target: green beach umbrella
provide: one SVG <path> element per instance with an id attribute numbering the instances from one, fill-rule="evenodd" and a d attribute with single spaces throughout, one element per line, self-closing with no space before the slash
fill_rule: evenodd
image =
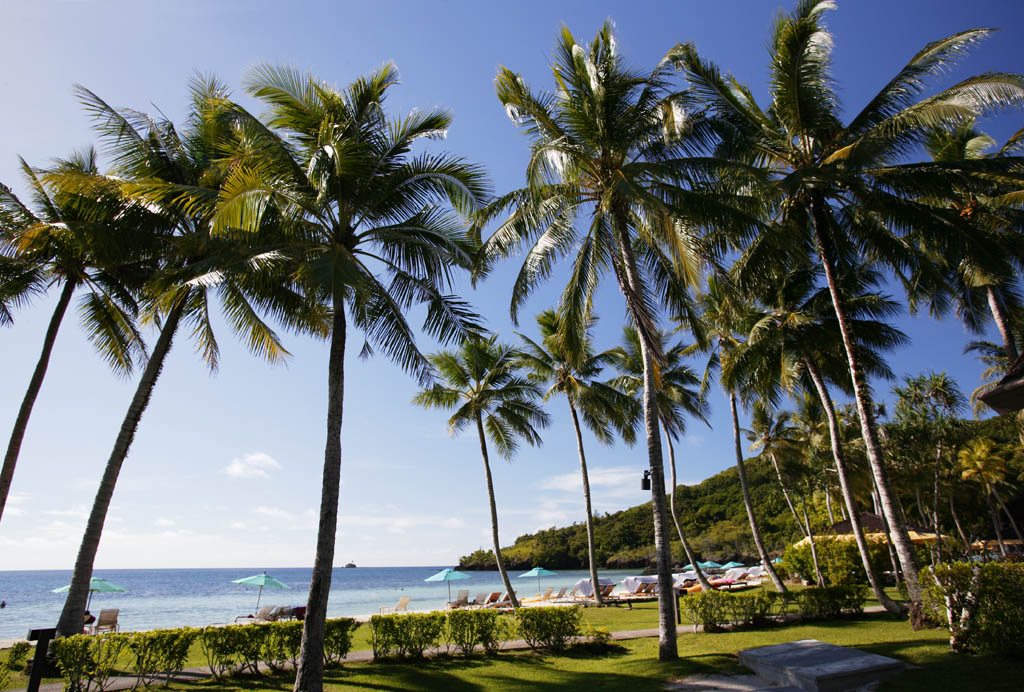
<path id="1" fill-rule="evenodd" d="M 439 572 L 425 579 L 424 582 L 431 582 L 444 581 L 448 583 L 448 600 L 451 601 L 450 588 L 450 581 L 471 578 L 471 575 L 463 573 L 451 568 L 445 568 Z"/>
<path id="2" fill-rule="evenodd" d="M 125 592 L 125 589 L 104 579 L 97 577 L 92 577 L 90 581 L 89 592 L 89 597 L 87 601 L 87 611 L 91 602 L 92 594 L 96 592 L 110 593 L 115 592 Z M 67 592 L 70 588 L 70 584 L 52 590 L 53 593 L 60 593 Z"/>
<path id="3" fill-rule="evenodd" d="M 740 567 L 744 567 L 744 565 L 735 561 L 731 561 L 721 566 L 726 569 L 728 569 Z"/>
<path id="4" fill-rule="evenodd" d="M 518 576 L 519 578 L 532 577 L 537 577 L 538 581 L 538 592 L 540 589 L 540 576 L 552 576 L 557 575 L 557 573 L 538 566 Z"/>
<path id="5" fill-rule="evenodd" d="M 263 588 L 291 589 L 291 587 L 270 576 L 265 571 L 261 574 L 235 580 L 231 582 L 247 586 L 259 586 L 259 592 L 256 607 L 258 610 Z"/>

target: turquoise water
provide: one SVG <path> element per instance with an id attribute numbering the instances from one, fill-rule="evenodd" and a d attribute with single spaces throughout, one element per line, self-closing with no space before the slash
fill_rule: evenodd
<path id="1" fill-rule="evenodd" d="M 237 616 L 254 613 L 259 589 L 234 585 L 231 580 L 262 573 L 262 568 L 226 569 L 98 570 L 94 574 L 126 589 L 125 593 L 98 593 L 93 595 L 90 610 L 95 613 L 104 608 L 120 608 L 119 622 L 123 630 L 144 630 L 164 627 L 197 626 L 230 622 Z M 382 605 L 393 606 L 401 596 L 411 596 L 410 610 L 424 611 L 443 607 L 448 599 L 447 583 L 422 581 L 445 566 L 363 568 L 334 570 L 328 609 L 330 617 L 374 614 Z M 0 610 L 0 639 L 24 637 L 29 628 L 54 626 L 66 596 L 51 591 L 70 582 L 71 571 L 57 571 L 0 571 L 0 600 L 6 601 L 6 607 Z M 289 590 L 264 589 L 259 605 L 305 605 L 311 573 L 311 568 L 267 569 L 268 574 L 290 586 Z M 471 599 L 479 592 L 504 591 L 498 571 L 468 572 L 472 578 L 450 582 L 453 598 L 459 589 L 469 589 Z M 540 578 L 540 588 L 571 586 L 590 574 L 580 569 Z M 517 579 L 518 571 L 509 574 L 519 596 L 526 599 L 538 593 L 537 578 Z M 638 572 L 629 570 L 601 570 L 600 576 L 619 581 Z"/>

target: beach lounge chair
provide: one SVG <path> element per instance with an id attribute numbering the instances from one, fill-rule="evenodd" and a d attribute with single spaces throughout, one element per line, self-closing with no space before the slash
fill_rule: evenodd
<path id="1" fill-rule="evenodd" d="M 469 591 L 467 590 L 458 590 L 457 597 L 455 600 L 448 603 L 448 608 L 459 608 L 468 605 Z"/>
<path id="2" fill-rule="evenodd" d="M 579 587 L 574 586 L 566 597 L 566 598 L 570 599 L 574 599 L 583 598 L 579 594 Z"/>
<path id="3" fill-rule="evenodd" d="M 558 593 L 552 596 L 550 600 L 555 601 L 562 600 L 565 596 L 567 588 L 563 586 Z"/>
<path id="4" fill-rule="evenodd" d="M 606 586 L 601 587 L 601 598 L 606 599 L 612 597 L 612 592 L 615 587 L 614 583 Z"/>
<path id="5" fill-rule="evenodd" d="M 483 602 L 483 605 L 488 606 L 499 601 L 500 596 L 502 595 L 501 592 L 491 592 Z"/>
<path id="6" fill-rule="evenodd" d="M 480 606 L 484 604 L 489 594 L 486 592 L 482 592 L 477 594 L 471 604 L 475 606 Z"/>
<path id="7" fill-rule="evenodd" d="M 109 632 L 115 632 L 119 631 L 118 617 L 119 609 L 102 609 L 92 629 L 92 633 L 95 634 L 106 631 Z"/>
<path id="8" fill-rule="evenodd" d="M 253 622 L 271 622 L 276 620 L 278 607 L 273 605 L 269 605 L 261 609 L 254 615 L 249 615 L 239 616 L 234 619 L 236 623 L 241 620 Z"/>
<path id="9" fill-rule="evenodd" d="M 385 614 L 386 612 L 397 613 L 408 613 L 408 605 L 411 599 L 408 595 L 400 598 L 395 607 L 382 606 L 378 609 L 380 614 Z"/>
<path id="10" fill-rule="evenodd" d="M 511 601 L 508 591 L 500 595 L 502 596 L 495 602 L 489 603 L 487 607 L 506 608 L 511 606 Z M 515 594 L 514 590 L 512 593 Z"/>

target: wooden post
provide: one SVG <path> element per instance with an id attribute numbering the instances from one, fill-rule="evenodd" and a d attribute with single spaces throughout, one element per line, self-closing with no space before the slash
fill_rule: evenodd
<path id="1" fill-rule="evenodd" d="M 30 641 L 36 641 L 36 648 L 29 680 L 26 692 L 38 692 L 43 673 L 50 668 L 47 659 L 48 648 L 50 641 L 56 636 L 56 628 L 30 629 L 26 638 Z"/>

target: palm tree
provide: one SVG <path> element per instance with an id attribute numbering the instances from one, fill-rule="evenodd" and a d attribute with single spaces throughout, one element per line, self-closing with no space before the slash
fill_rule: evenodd
<path id="1" fill-rule="evenodd" d="M 668 349 L 668 336 L 662 332 L 659 337 L 659 347 L 665 355 L 665 363 L 657 372 L 656 381 L 658 388 L 656 394 L 659 421 L 664 432 L 669 453 L 671 489 L 669 496 L 669 511 L 686 555 L 703 589 L 711 590 L 711 585 L 699 564 L 696 554 L 692 549 L 680 522 L 676 506 L 677 476 L 673 440 L 677 440 L 685 431 L 685 416 L 689 415 L 707 422 L 708 404 L 699 391 L 700 379 L 683 361 L 687 348 L 680 342 Z M 643 393 L 643 361 L 640 340 L 637 330 L 627 326 L 624 330 L 623 345 L 611 350 L 609 354 L 620 375 L 611 382 L 614 386 L 639 399 Z"/>
<path id="2" fill-rule="evenodd" d="M 711 353 L 704 377 L 705 389 L 710 381 L 710 373 L 718 368 L 720 383 L 729 400 L 737 471 L 752 537 L 759 556 L 777 591 L 784 593 L 788 591 L 775 569 L 761 535 L 747 480 L 740 435 L 741 431 L 738 415 L 738 397 L 741 391 L 746 401 L 751 402 L 755 399 L 771 394 L 771 388 L 764 386 L 763 382 L 772 378 L 775 373 L 762 369 L 746 370 L 741 366 L 742 334 L 749 331 L 754 314 L 749 304 L 745 303 L 725 278 L 710 276 L 708 280 L 707 291 L 699 296 L 703 323 L 708 333 L 707 350 Z"/>
<path id="3" fill-rule="evenodd" d="M 1000 497 L 996 489 L 999 484 L 1004 482 L 1007 473 L 1006 460 L 993 440 L 985 438 L 977 438 L 969 442 L 958 454 L 958 458 L 961 470 L 961 478 L 966 481 L 976 481 L 984 487 L 986 500 L 1001 553 L 1006 558 L 1007 552 L 1000 526 L 998 511 L 993 503 L 993 499 L 1006 514 L 1019 540 L 1024 541 L 1019 527 Z"/>
<path id="4" fill-rule="evenodd" d="M 598 583 L 590 485 L 579 418 L 581 413 L 587 427 L 602 444 L 610 444 L 614 441 L 613 428 L 630 446 L 635 440 L 635 427 L 640 415 L 639 407 L 634 400 L 614 387 L 596 380 L 604 366 L 612 358 L 610 352 L 595 354 L 590 345 L 589 334 L 583 345 L 584 351 L 580 354 L 571 354 L 564 348 L 556 313 L 551 309 L 538 314 L 536 320 L 541 336 L 540 344 L 524 335 L 518 334 L 524 343 L 521 358 L 522 366 L 529 370 L 529 379 L 539 384 L 551 384 L 544 396 L 545 402 L 554 394 L 564 394 L 569 406 L 577 444 L 585 503 L 589 567 L 596 600 L 600 605 L 603 601 Z"/>
<path id="5" fill-rule="evenodd" d="M 476 427 L 484 466 L 491 520 L 493 545 L 496 563 L 513 608 L 518 609 L 519 604 L 506 571 L 501 553 L 495 497 L 487 444 L 488 438 L 504 458 L 510 459 L 518 448 L 520 438 L 532 446 L 540 446 L 541 439 L 537 429 L 548 426 L 549 417 L 536 402 L 544 396 L 541 388 L 519 373 L 522 355 L 511 347 L 497 342 L 497 336 L 487 338 L 473 337 L 464 341 L 458 352 L 441 352 L 428 357 L 444 382 L 420 391 L 412 401 L 425 408 L 437 408 L 454 411 L 448 422 L 449 433 L 453 436 L 471 425 Z"/>
<path id="6" fill-rule="evenodd" d="M 251 352 L 277 363 L 288 355 L 271 328 L 257 314 L 257 305 L 291 325 L 307 316 L 280 292 L 271 296 L 246 275 L 264 267 L 266 254 L 245 244 L 245 238 L 213 237 L 210 232 L 213 206 L 195 200 L 216 200 L 219 177 L 213 161 L 222 132 L 216 127 L 220 104 L 227 97 L 225 88 L 213 80 L 192 82 L 193 103 L 186 127 L 180 132 L 171 122 L 127 109 L 114 109 L 86 88 L 76 87 L 80 99 L 95 121 L 98 134 L 107 144 L 116 166 L 111 176 L 65 170 L 53 172 L 46 177 L 60 188 L 83 193 L 117 183 L 128 201 L 159 214 L 165 226 L 157 236 L 159 264 L 148 274 L 143 293 L 143 323 L 159 324 L 159 333 L 121 425 L 95 497 L 76 560 L 70 587 L 57 627 L 59 637 L 80 633 L 94 561 L 117 479 L 180 324 L 190 324 L 201 356 L 213 370 L 218 363 L 218 347 L 210 319 L 210 304 L 217 293 L 233 330 L 242 335 Z"/>
<path id="7" fill-rule="evenodd" d="M 512 319 L 533 290 L 550 276 L 556 261 L 573 251 L 572 269 L 557 309 L 568 347 L 578 351 L 591 318 L 594 290 L 610 269 L 625 300 L 628 317 L 639 332 L 644 364 L 644 424 L 648 450 L 659 594 L 659 659 L 677 658 L 669 539 L 655 381 L 656 364 L 664 359 L 658 348 L 658 319 L 661 306 L 673 317 L 693 322 L 690 289 L 696 282 L 701 268 L 700 242 L 695 229 L 734 215 L 734 198 L 715 197 L 696 187 L 716 169 L 707 160 L 688 157 L 709 136 L 709 125 L 690 108 L 687 98 L 673 89 L 669 79 L 675 48 L 648 74 L 629 69 L 617 51 L 611 24 L 607 22 L 588 46 L 579 45 L 566 27 L 561 30 L 552 67 L 556 92 L 534 91 L 520 75 L 501 67 L 495 88 L 509 115 L 532 140 L 526 187 L 499 197 L 479 219 L 479 228 L 511 211 L 482 246 L 478 278 L 485 275 L 495 260 L 512 255 L 523 243 L 531 246 L 512 290 Z M 581 239 L 575 225 L 577 217 L 590 213 Z"/>
<path id="8" fill-rule="evenodd" d="M 430 363 L 418 349 L 404 311 L 417 304 L 425 304 L 424 331 L 443 343 L 463 339 L 480 329 L 476 316 L 466 303 L 449 292 L 455 271 L 470 264 L 472 251 L 460 220 L 447 205 L 466 215 L 488 195 L 482 170 L 448 154 L 411 154 L 415 141 L 443 137 L 453 118 L 443 110 L 415 111 L 404 118 L 388 119 L 383 107 L 388 89 L 399 81 L 396 69 L 389 64 L 339 90 L 299 71 L 265 65 L 249 73 L 248 92 L 270 106 L 266 125 L 236 105 L 229 110 L 234 140 L 230 156 L 237 164 L 225 181 L 214 225 L 215 232 L 256 232 L 267 222 L 283 236 L 282 252 L 297 264 L 282 285 L 329 310 L 328 394 L 322 492 L 316 552 L 295 684 L 296 691 L 319 692 L 323 685 L 323 638 L 333 565 L 341 473 L 344 364 L 348 323 L 365 334 L 362 356 L 380 350 L 425 385 L 431 380 Z"/>
<path id="9" fill-rule="evenodd" d="M 934 95 L 921 99 L 929 77 L 945 71 L 971 46 L 991 33 L 986 29 L 967 30 L 927 45 L 845 126 L 840 119 L 840 100 L 831 71 L 832 38 L 823 22 L 824 12 L 835 7 L 831 0 L 800 0 L 793 12 L 776 20 L 769 44 L 772 106 L 766 111 L 757 105 L 750 90 L 689 49 L 682 51 L 678 63 L 686 72 L 689 82 L 717 118 L 725 132 L 719 154 L 765 167 L 773 176 L 764 193 L 777 202 L 785 223 L 770 227 L 749 242 L 743 262 L 741 281 L 777 263 L 780 257 L 816 255 L 823 268 L 841 334 L 869 463 L 879 491 L 883 513 L 890 523 L 912 602 L 920 602 L 915 553 L 885 466 L 867 381 L 856 347 L 856 338 L 839 284 L 839 266 L 844 257 L 869 256 L 905 275 L 911 267 L 927 266 L 927 258 L 906 240 L 927 239 L 931 247 L 955 253 L 970 244 L 997 254 L 993 245 L 956 225 L 956 212 L 936 208 L 923 199 L 946 190 L 953 179 L 984 186 L 980 171 L 1006 172 L 1014 165 L 1008 156 L 983 162 L 897 163 L 930 127 L 958 122 L 1001 106 L 1024 103 L 1024 79 L 1014 74 L 992 73 L 971 77 Z"/>
<path id="10" fill-rule="evenodd" d="M 14 320 L 13 311 L 25 305 L 34 297 L 45 292 L 45 276 L 40 267 L 34 263 L 13 255 L 14 249 L 9 246 L 9 241 L 5 239 L 4 221 L 0 215 L 0 326 L 11 326 Z M 0 184 L 0 195 L 6 189 Z"/>
<path id="11" fill-rule="evenodd" d="M 62 286 L 44 337 L 42 349 L 17 415 L 0 472 L 0 520 L 3 514 L 22 444 L 36 398 L 42 386 L 59 329 L 74 292 L 81 287 L 87 288 L 81 304 L 82 316 L 90 340 L 117 374 L 130 375 L 136 360 L 144 355 L 144 346 L 134 324 L 138 308 L 135 296 L 139 268 L 146 259 L 137 245 L 146 235 L 139 226 L 147 222 L 147 212 L 125 203 L 114 186 L 109 185 L 89 196 L 59 189 L 41 179 L 47 172 L 34 169 L 21 159 L 21 169 L 35 203 L 35 210 L 17 198 L 6 186 L 0 186 L 0 215 L 6 227 L 2 234 L 14 257 L 7 258 L 10 276 L 1 290 L 15 300 L 46 285 Z M 57 163 L 53 170 L 88 175 L 98 173 L 96 152 L 89 148 Z"/>

